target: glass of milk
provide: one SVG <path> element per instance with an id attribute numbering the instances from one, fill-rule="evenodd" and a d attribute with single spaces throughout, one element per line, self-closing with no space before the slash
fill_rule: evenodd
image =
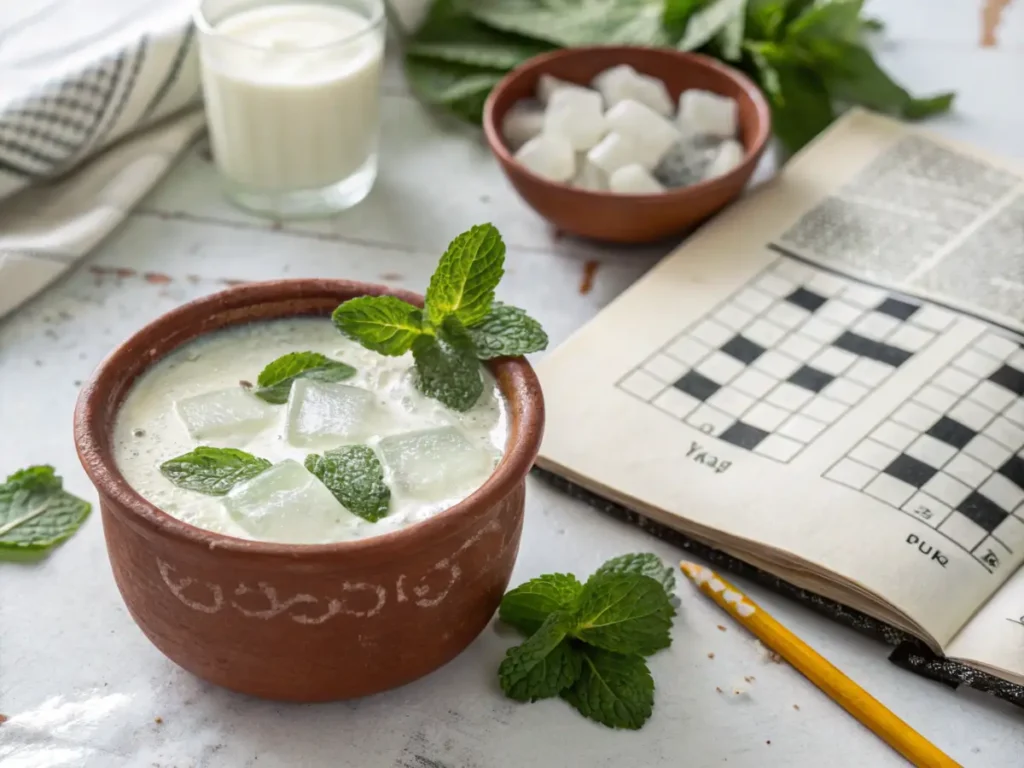
<path id="1" fill-rule="evenodd" d="M 324 215 L 351 207 L 368 195 L 376 178 L 379 123 L 379 86 L 385 39 L 384 7 L 381 0 L 201 0 L 194 16 L 200 43 L 201 72 L 212 152 L 229 197 L 246 209 L 277 218 Z"/>

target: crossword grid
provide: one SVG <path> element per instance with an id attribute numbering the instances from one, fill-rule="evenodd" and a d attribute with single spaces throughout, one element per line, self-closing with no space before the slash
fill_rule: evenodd
<path id="1" fill-rule="evenodd" d="M 618 381 L 616 386 L 707 434 L 785 464 L 918 351 L 926 346 L 956 319 L 951 313 L 816 269 L 786 256 L 781 258 Z"/>
<path id="2" fill-rule="evenodd" d="M 825 477 L 864 492 L 921 521 L 970 554 L 991 572 L 1016 550 L 1024 546 L 1024 350 L 1021 345 L 992 331 L 985 333 L 929 381 L 825 473 Z"/>

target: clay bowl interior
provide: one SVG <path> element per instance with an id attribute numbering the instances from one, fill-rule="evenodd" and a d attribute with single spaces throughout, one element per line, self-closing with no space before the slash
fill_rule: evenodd
<path id="1" fill-rule="evenodd" d="M 483 123 L 487 141 L 513 187 L 534 210 L 560 230 L 597 240 L 620 243 L 650 242 L 675 235 L 705 220 L 738 196 L 753 173 L 771 134 L 770 108 L 756 85 L 743 74 L 706 56 L 667 49 L 631 47 L 592 47 L 561 50 L 534 57 L 508 74 L 491 92 L 485 105 Z M 742 165 L 722 177 L 660 194 L 628 196 L 578 189 L 538 177 L 517 162 L 503 141 L 501 127 L 506 112 L 520 99 L 533 98 L 541 73 L 586 86 L 604 69 L 627 63 L 639 72 L 662 80 L 676 104 L 681 91 L 692 88 L 709 90 L 737 100 L 741 141 L 747 151 Z"/>
<path id="2" fill-rule="evenodd" d="M 294 545 L 249 541 L 198 529 L 154 507 L 130 487 L 115 465 L 111 435 L 116 415 L 134 380 L 160 358 L 196 337 L 231 325 L 294 316 L 327 316 L 341 301 L 361 295 L 389 294 L 422 305 L 419 295 L 343 280 L 302 279 L 247 284 L 193 301 L 158 318 L 115 349 L 101 364 L 80 395 L 75 414 L 75 439 L 80 458 L 98 492 L 108 554 L 118 588 L 135 622 L 164 655 L 201 678 L 233 690 L 276 700 L 317 701 L 358 697 L 398 686 L 437 669 L 464 649 L 490 621 L 507 586 L 516 557 L 522 525 L 526 475 L 536 456 L 543 427 L 543 401 L 537 379 L 526 360 L 506 358 L 489 363 L 509 406 L 509 438 L 503 460 L 482 487 L 465 500 L 419 524 L 373 538 L 325 545 Z"/>

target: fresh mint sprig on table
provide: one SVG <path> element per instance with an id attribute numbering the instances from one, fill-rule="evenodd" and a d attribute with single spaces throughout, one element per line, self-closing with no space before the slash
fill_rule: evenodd
<path id="1" fill-rule="evenodd" d="M 628 44 L 702 52 L 743 70 L 759 84 L 771 104 L 775 133 L 788 151 L 796 151 L 825 129 L 845 107 L 861 106 L 913 121 L 950 110 L 955 94 L 948 92 L 921 98 L 912 96 L 879 67 L 869 47 L 870 35 L 881 28 L 881 22 L 862 14 L 863 0 L 613 0 L 599 5 L 587 0 L 434 0 L 423 24 L 406 42 L 405 68 L 411 88 L 423 102 L 446 109 L 466 121 L 479 124 L 486 96 L 506 72 L 542 51 L 579 46 Z"/>
<path id="2" fill-rule="evenodd" d="M 311 454 L 305 458 L 305 467 L 326 486 L 340 503 L 353 513 L 371 522 L 376 522 L 388 513 L 391 493 L 384 479 L 383 467 L 371 448 L 361 445 L 349 445 L 326 452 L 322 455 Z M 224 496 L 237 485 L 255 477 L 270 467 L 272 462 L 238 449 L 201 446 L 187 453 L 164 462 L 160 467 L 161 473 L 178 487 L 212 496 Z"/>
<path id="3" fill-rule="evenodd" d="M 44 553 L 69 538 L 78 530 L 90 513 L 91 504 L 65 491 L 61 477 L 56 475 L 53 467 L 46 465 L 29 467 L 10 475 L 0 487 L 0 558 L 22 554 L 37 555 Z"/>
<path id="4" fill-rule="evenodd" d="M 389 356 L 398 356 L 412 351 L 416 370 L 416 385 L 422 393 L 457 411 L 466 411 L 476 403 L 484 389 L 479 361 L 502 356 L 518 356 L 546 349 L 548 338 L 538 322 L 519 309 L 495 301 L 495 290 L 504 273 L 505 246 L 497 229 L 491 223 L 473 227 L 454 239 L 443 254 L 426 290 L 423 310 L 391 296 L 363 296 L 344 302 L 333 312 L 333 321 L 341 332 L 370 350 Z"/>
<path id="5" fill-rule="evenodd" d="M 300 378 L 306 378 L 322 382 L 339 382 L 354 376 L 357 370 L 346 363 L 328 358 L 322 354 L 310 351 L 289 353 L 278 358 L 267 365 L 260 373 L 257 380 L 257 387 L 252 393 L 270 404 L 286 404 L 293 382 Z"/>
<path id="6" fill-rule="evenodd" d="M 499 618 L 528 636 L 524 642 L 509 649 L 498 670 L 499 684 L 506 695 L 521 702 L 560 696 L 583 715 L 612 728 L 639 729 L 653 712 L 654 683 L 643 657 L 671 645 L 670 628 L 675 611 L 671 599 L 675 585 L 674 572 L 651 553 L 624 555 L 605 562 L 583 585 L 571 574 L 547 574 L 531 580 L 505 594 L 499 609 Z"/>

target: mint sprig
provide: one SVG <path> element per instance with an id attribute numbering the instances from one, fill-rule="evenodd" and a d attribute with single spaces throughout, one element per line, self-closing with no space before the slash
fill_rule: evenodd
<path id="1" fill-rule="evenodd" d="M 201 446 L 192 451 L 166 461 L 160 467 L 161 473 L 170 481 L 179 487 L 208 495 L 219 496 L 226 495 L 236 485 L 254 477 L 270 467 L 272 462 L 238 449 Z"/>
<path id="2" fill-rule="evenodd" d="M 479 361 L 502 356 L 520 356 L 545 349 L 549 340 L 540 325 L 522 310 L 494 301 L 495 290 L 504 273 L 505 246 L 497 229 L 491 223 L 473 227 L 454 239 L 443 254 L 427 288 L 423 311 L 393 296 L 364 296 L 344 302 L 333 312 L 333 322 L 342 333 L 367 348 L 382 354 L 396 356 L 412 351 L 416 371 L 416 385 L 422 393 L 457 411 L 464 412 L 476 403 L 483 391 Z"/>
<path id="3" fill-rule="evenodd" d="M 322 354 L 310 351 L 289 353 L 269 363 L 260 373 L 257 380 L 257 388 L 252 393 L 271 404 L 283 404 L 287 401 L 293 382 L 299 378 L 307 378 L 324 382 L 338 382 L 349 378 L 356 374 L 356 369 L 345 363 L 331 359 Z"/>
<path id="4" fill-rule="evenodd" d="M 45 552 L 69 538 L 78 530 L 90 513 L 91 504 L 65 491 L 61 477 L 57 476 L 52 466 L 37 465 L 12 473 L 0 487 L 0 557 L 27 554 L 37 555 Z"/>
<path id="5" fill-rule="evenodd" d="M 381 463 L 372 449 L 364 445 L 350 445 L 325 452 L 322 456 L 314 454 L 307 456 L 304 462 L 306 469 L 322 481 L 340 503 L 353 513 L 371 522 L 375 522 L 388 514 L 391 492 L 385 481 Z"/>
<path id="6" fill-rule="evenodd" d="M 527 641 L 510 649 L 499 668 L 499 684 L 509 697 L 523 702 L 559 695 L 586 716 L 610 727 L 639 729 L 652 713 L 654 684 L 643 657 L 671 644 L 670 626 L 675 610 L 670 599 L 675 585 L 674 575 L 654 554 L 629 554 L 607 561 L 582 585 L 572 574 L 548 574 L 531 580 L 506 593 L 499 610 L 500 618 L 528 635 Z"/>

